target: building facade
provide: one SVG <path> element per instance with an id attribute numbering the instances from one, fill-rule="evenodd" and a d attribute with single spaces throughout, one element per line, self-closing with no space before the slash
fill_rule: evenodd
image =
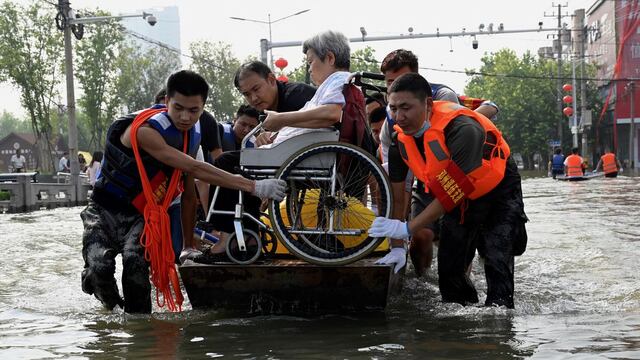
<path id="1" fill-rule="evenodd" d="M 638 158 L 640 151 L 639 131 L 640 125 L 640 36 L 639 32 L 640 16 L 638 9 L 638 0 L 629 1 L 613 0 L 615 1 L 597 0 L 587 9 L 585 25 L 586 41 L 585 47 L 586 55 L 598 66 L 597 81 L 602 99 L 606 101 L 607 110 L 604 116 L 594 114 L 594 125 L 599 126 L 600 131 L 599 136 L 600 153 L 607 147 L 616 151 L 618 158 L 628 166 L 639 167 Z"/>
<path id="2" fill-rule="evenodd" d="M 50 170 L 51 164 L 43 164 L 42 150 L 39 147 L 34 135 L 30 133 L 16 133 L 12 132 L 0 140 L 0 173 L 12 172 L 11 163 L 11 158 L 17 149 L 21 149 L 21 152 L 25 157 L 27 161 L 25 171 L 36 171 Z M 59 137 L 51 151 L 57 166 L 57 160 L 59 160 L 64 152 L 69 149 L 63 139 Z"/>

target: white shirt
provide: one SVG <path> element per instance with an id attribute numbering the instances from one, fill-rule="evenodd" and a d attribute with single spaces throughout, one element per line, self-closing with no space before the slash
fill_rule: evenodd
<path id="1" fill-rule="evenodd" d="M 350 76 L 350 73 L 345 71 L 338 71 L 331 74 L 318 88 L 314 96 L 299 110 L 306 110 L 311 109 L 328 104 L 334 104 L 345 105 L 345 100 L 342 91 Z M 320 129 L 316 129 L 292 127 L 284 127 L 279 131 L 277 136 L 273 142 L 274 145 L 288 139 L 302 134 L 322 130 Z"/>
<path id="2" fill-rule="evenodd" d="M 92 163 L 92 165 L 87 169 L 88 179 L 89 177 L 89 182 L 92 186 L 95 185 L 95 182 L 98 174 L 101 168 L 101 163 L 97 161 L 96 161 Z"/>
<path id="3" fill-rule="evenodd" d="M 59 161 L 58 170 L 60 172 L 64 172 L 69 170 L 67 163 L 67 159 L 64 155 Z"/>
<path id="4" fill-rule="evenodd" d="M 24 164 L 26 163 L 26 159 L 23 154 L 18 157 L 17 154 L 13 154 L 10 160 L 14 169 L 20 169 L 24 168 Z"/>

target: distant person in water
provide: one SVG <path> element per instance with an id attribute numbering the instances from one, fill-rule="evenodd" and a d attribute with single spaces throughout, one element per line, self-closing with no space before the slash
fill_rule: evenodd
<path id="1" fill-rule="evenodd" d="M 584 174 L 585 167 L 584 163 L 584 159 L 579 155 L 579 151 L 577 147 L 572 149 L 572 154 L 567 157 L 564 162 L 565 172 L 566 176 L 570 177 L 583 176 Z"/>
<path id="2" fill-rule="evenodd" d="M 557 175 L 564 175 L 564 165 L 565 157 L 563 153 L 562 154 L 562 149 L 558 147 L 554 150 L 554 154 L 552 158 L 549 163 L 549 174 L 555 179 Z"/>
<path id="3" fill-rule="evenodd" d="M 615 155 L 609 149 L 605 149 L 605 154 L 601 156 L 594 171 L 595 173 L 601 169 L 605 173 L 605 177 L 610 177 L 615 178 L 622 169 L 622 165 Z"/>

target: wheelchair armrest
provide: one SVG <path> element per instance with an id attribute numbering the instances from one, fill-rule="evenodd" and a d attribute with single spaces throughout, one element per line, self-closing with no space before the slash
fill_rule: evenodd
<path id="1" fill-rule="evenodd" d="M 265 167 L 278 168 L 283 165 L 286 160 L 297 151 L 305 147 L 316 143 L 332 141 L 338 141 L 339 137 L 339 132 L 332 129 L 318 129 L 318 131 L 309 132 L 291 138 L 270 147 L 258 148 L 249 148 L 241 150 L 240 159 L 240 167 Z"/>

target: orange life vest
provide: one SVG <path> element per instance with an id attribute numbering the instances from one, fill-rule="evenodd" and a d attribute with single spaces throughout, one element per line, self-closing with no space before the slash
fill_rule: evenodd
<path id="1" fill-rule="evenodd" d="M 603 155 L 602 154 L 601 159 L 604 173 L 607 174 L 614 173 L 618 171 L 615 155 L 612 153 L 607 153 Z"/>
<path id="2" fill-rule="evenodd" d="M 455 206 L 465 198 L 476 199 L 486 194 L 496 187 L 504 177 L 507 159 L 510 154 L 510 149 L 500 132 L 491 121 L 484 116 L 458 104 L 442 101 L 434 101 L 430 120 L 431 126 L 424 134 L 424 157 L 420 154 L 413 136 L 405 134 L 397 124 L 393 127 L 398 133 L 398 142 L 404 148 L 399 152 L 403 155 L 403 159 L 419 180 L 426 184 L 439 184 L 448 193 Z M 485 141 L 483 151 L 485 155 L 482 160 L 482 165 L 467 174 L 466 177 L 473 186 L 469 193 L 465 193 L 456 181 L 455 176 L 450 173 L 451 160 L 449 151 L 446 145 L 444 130 L 451 121 L 462 115 L 472 118 L 482 126 L 485 132 Z"/>
<path id="3" fill-rule="evenodd" d="M 566 158 L 567 170 L 567 176 L 582 176 L 584 175 L 583 170 L 583 159 L 580 155 L 572 154 Z"/>

